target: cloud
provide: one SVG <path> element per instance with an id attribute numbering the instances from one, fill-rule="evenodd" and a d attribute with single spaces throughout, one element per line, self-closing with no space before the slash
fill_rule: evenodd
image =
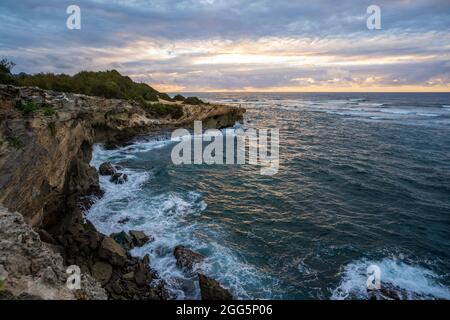
<path id="1" fill-rule="evenodd" d="M 98 70 L 115 68 L 136 80 L 146 82 L 168 91 L 240 90 L 244 89 L 265 90 L 346 89 L 381 87 L 418 87 L 450 90 L 450 15 L 450 3 L 446 1 L 378 1 L 382 14 L 382 30 L 367 31 L 365 23 L 367 6 L 373 1 L 279 1 L 198 0 L 166 1 L 126 1 L 105 0 L 77 1 L 82 13 L 82 29 L 69 31 L 65 25 L 67 7 L 72 1 L 6 1 L 0 3 L 0 55 L 13 59 L 17 63 L 16 72 L 62 72 L 72 74 L 82 70 Z"/>

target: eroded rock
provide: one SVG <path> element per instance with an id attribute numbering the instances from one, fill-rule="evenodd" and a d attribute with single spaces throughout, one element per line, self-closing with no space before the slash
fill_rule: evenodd
<path id="1" fill-rule="evenodd" d="M 106 163 L 102 163 L 99 167 L 99 171 L 100 175 L 105 176 L 111 176 L 115 174 L 116 172 L 116 170 L 114 166 L 109 162 L 104 162 Z"/>
<path id="2" fill-rule="evenodd" d="M 109 282 L 111 278 L 113 270 L 113 268 L 109 263 L 103 262 L 96 262 L 92 267 L 92 268 L 91 272 L 93 277 L 97 280 L 103 285 L 104 285 Z"/>
<path id="3" fill-rule="evenodd" d="M 177 246 L 174 251 L 174 255 L 176 259 L 176 263 L 178 267 L 182 268 L 186 268 L 187 270 L 192 271 L 195 265 L 196 264 L 201 263 L 205 258 L 204 256 L 182 246 Z"/>
<path id="4" fill-rule="evenodd" d="M 123 248 L 115 241 L 109 237 L 104 237 L 103 241 L 102 241 L 98 252 L 100 257 L 105 259 L 113 265 L 118 266 L 122 266 L 126 264 L 127 258 L 126 254 Z"/>
<path id="5" fill-rule="evenodd" d="M 134 245 L 138 247 L 140 247 L 146 244 L 147 242 L 152 241 L 153 241 L 153 238 L 147 235 L 142 231 L 131 230 L 129 233 L 133 240 Z"/>
<path id="6" fill-rule="evenodd" d="M 233 300 L 233 296 L 228 290 L 224 288 L 215 280 L 204 275 L 199 273 L 198 275 L 201 294 L 202 300 L 219 300 L 223 301 L 228 300 Z"/>
<path id="7" fill-rule="evenodd" d="M 128 178 L 127 174 L 122 173 L 118 172 L 115 172 L 111 177 L 110 181 L 116 184 L 123 184 L 128 181 Z"/>

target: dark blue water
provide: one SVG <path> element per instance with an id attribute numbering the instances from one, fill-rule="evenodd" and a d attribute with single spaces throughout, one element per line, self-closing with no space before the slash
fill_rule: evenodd
<path id="1" fill-rule="evenodd" d="M 172 252 L 175 245 L 182 244 L 206 255 L 209 259 L 199 268 L 225 285 L 239 298 L 310 299 L 366 299 L 366 268 L 374 263 L 382 269 L 381 281 L 418 297 L 450 299 L 450 94 L 205 94 L 201 97 L 210 101 L 238 105 L 248 109 L 243 128 L 278 128 L 280 132 L 280 167 L 277 176 L 261 176 L 258 167 L 250 165 L 172 165 L 169 155 L 175 143 L 158 137 L 150 137 L 118 150 L 105 150 L 100 146 L 96 146 L 93 162 L 96 166 L 107 160 L 123 165 L 131 178 L 127 185 L 117 186 L 102 180 L 107 195 L 93 207 L 88 216 L 101 231 L 109 233 L 124 229 L 140 229 L 155 236 L 156 241 L 135 251 L 136 255 L 151 254 L 152 264 L 166 281 L 173 295 L 179 299 L 200 297 L 194 276 L 185 274 L 176 267 Z M 131 218 L 124 226 L 117 222 L 125 217 Z"/>

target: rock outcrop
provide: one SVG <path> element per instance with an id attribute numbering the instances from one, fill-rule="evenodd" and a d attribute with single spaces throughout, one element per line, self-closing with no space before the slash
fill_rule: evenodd
<path id="1" fill-rule="evenodd" d="M 95 276 L 103 285 L 109 297 L 115 299 L 161 299 L 168 298 L 162 284 L 159 288 L 149 287 L 149 282 L 158 278 L 150 268 L 148 259 L 131 258 L 125 249 L 113 239 L 101 234 L 88 222 L 84 221 L 80 206 L 86 209 L 93 203 L 93 197 L 101 197 L 98 174 L 90 164 L 93 143 L 97 141 L 112 145 L 136 135 L 173 127 L 191 127 L 194 121 L 201 120 L 204 128 L 220 128 L 230 126 L 241 119 L 245 110 L 225 106 L 203 105 L 183 105 L 183 115 L 174 120 L 169 116 L 155 118 L 138 105 L 124 100 L 106 99 L 75 94 L 61 93 L 28 87 L 19 87 L 0 85 L 0 204 L 4 205 L 0 222 L 0 241 L 4 241 L 0 251 L 0 263 L 8 274 L 5 292 L 16 298 L 24 297 L 96 299 L 106 297 L 91 276 Z M 74 293 L 60 288 L 59 284 L 64 281 L 64 267 L 72 264 L 80 266 L 86 286 L 91 292 Z M 20 230 L 27 235 L 27 241 L 13 243 L 12 239 L 17 236 L 9 230 Z M 25 284 L 29 281 L 45 284 L 43 292 L 31 290 Z M 146 242 L 140 233 L 133 237 L 134 246 Z M 104 168 L 103 173 L 113 176 L 118 173 L 116 168 Z M 126 177 L 122 174 L 116 178 L 117 183 L 125 182 Z M 58 286 L 47 286 L 47 280 L 56 281 Z M 41 251 L 44 262 L 33 254 Z M 32 231 L 31 227 L 35 228 L 39 233 Z M 52 271 L 46 271 L 48 265 Z"/>
<path id="2" fill-rule="evenodd" d="M 0 191 L 0 203 L 12 211 L 19 211 L 32 226 L 44 225 L 48 227 L 58 221 L 61 212 L 67 211 L 80 195 L 99 191 L 98 175 L 95 169 L 89 165 L 91 158 L 92 144 L 98 140 L 113 145 L 118 141 L 140 134 L 172 127 L 190 127 L 196 119 L 202 121 L 204 128 L 214 127 L 219 128 L 233 125 L 237 121 L 241 120 L 245 110 L 226 106 L 202 105 L 183 105 L 183 116 L 176 119 L 151 117 L 148 112 L 138 105 L 122 100 L 93 97 L 75 94 L 60 93 L 27 87 L 17 87 L 0 85 Z M 25 114 L 17 105 L 28 104 L 45 107 Z M 53 110 L 48 114 L 43 110 Z"/>
<path id="3" fill-rule="evenodd" d="M 199 273 L 198 275 L 199 279 L 199 283 L 200 287 L 202 300 L 218 300 L 222 301 L 229 300 L 233 300 L 233 297 L 229 291 L 224 288 L 215 280 L 204 275 Z"/>
<path id="4" fill-rule="evenodd" d="M 195 265 L 201 263 L 205 258 L 204 256 L 198 253 L 184 247 L 180 245 L 175 248 L 174 253 L 174 254 L 176 261 L 177 266 L 180 268 L 186 269 L 188 271 L 193 271 Z"/>
<path id="5" fill-rule="evenodd" d="M 82 299 L 107 299 L 106 293 L 94 279 L 84 273 L 81 279 L 81 290 L 71 290 L 66 286 L 68 275 L 67 270 L 63 263 L 63 258 L 58 252 L 58 247 L 55 251 L 54 245 L 47 244 L 41 241 L 39 236 L 29 225 L 25 223 L 22 214 L 10 212 L 7 209 L 0 207 L 0 270 L 3 285 L 0 294 L 0 299 Z"/>

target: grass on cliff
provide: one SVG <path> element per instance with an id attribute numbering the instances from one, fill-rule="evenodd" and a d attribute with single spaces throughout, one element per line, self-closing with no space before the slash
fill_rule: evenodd
<path id="1" fill-rule="evenodd" d="M 0 62 L 0 84 L 12 84 L 18 86 L 32 86 L 47 90 L 73 93 L 110 98 L 122 99 L 136 102 L 155 116 L 170 116 L 178 119 L 182 114 L 182 108 L 174 105 L 158 103 L 160 99 L 167 101 L 177 101 L 187 104 L 198 105 L 206 103 L 196 97 L 192 97 L 186 98 L 178 94 L 173 100 L 169 95 L 159 92 L 150 86 L 144 83 L 137 83 L 127 76 L 123 76 L 116 70 L 101 71 L 97 72 L 87 71 L 80 72 L 72 76 L 64 74 L 40 73 L 32 75 L 21 73 L 17 75 L 12 75 L 11 70 L 16 64 L 3 58 Z M 42 108 L 30 104 L 26 104 L 20 108 L 25 116 L 31 114 Z M 49 117 L 55 113 L 51 108 L 44 108 L 44 114 Z"/>
<path id="2" fill-rule="evenodd" d="M 9 146 L 15 149 L 23 149 L 25 145 L 19 138 L 12 136 L 11 136 L 6 139 L 6 140 Z"/>
<path id="3" fill-rule="evenodd" d="M 142 107 L 148 112 L 152 115 L 158 117 L 167 116 L 167 115 L 175 119 L 176 119 L 180 118 L 183 114 L 183 108 L 179 105 L 174 104 L 152 103 L 147 103 Z"/>
<path id="4" fill-rule="evenodd" d="M 48 104 L 42 103 L 37 103 L 30 101 L 25 102 L 21 101 L 17 101 L 16 104 L 16 108 L 20 110 L 23 116 L 28 116 L 40 111 L 42 111 L 45 116 L 50 117 L 56 114 L 56 111 L 53 106 Z"/>

